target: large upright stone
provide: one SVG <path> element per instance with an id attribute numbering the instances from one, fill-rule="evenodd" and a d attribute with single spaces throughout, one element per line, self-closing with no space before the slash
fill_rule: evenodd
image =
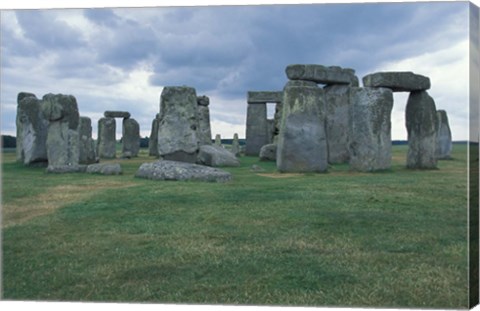
<path id="1" fill-rule="evenodd" d="M 437 136 L 436 155 L 437 159 L 451 159 L 452 141 L 452 136 L 446 111 L 444 110 L 437 110 L 437 121 L 438 119 L 437 128 Z"/>
<path id="2" fill-rule="evenodd" d="M 320 65 L 308 64 L 304 65 L 300 64 L 294 64 L 286 67 L 286 74 L 289 80 L 296 80 L 311 81 L 316 83 L 327 84 L 350 84 L 354 86 L 358 85 L 358 79 L 355 75 L 355 70 L 348 68 L 343 68 L 336 66 L 332 66 L 328 67 Z"/>
<path id="3" fill-rule="evenodd" d="M 408 139 L 407 168 L 414 169 L 433 169 L 437 167 L 437 159 L 435 154 L 437 138 L 437 120 L 436 107 L 433 98 L 425 91 L 411 92 L 408 99 L 406 109 L 406 124 L 408 135 Z"/>
<path id="4" fill-rule="evenodd" d="M 391 113 L 393 106 L 393 94 L 391 90 L 386 88 L 351 88 L 350 93 L 349 141 L 350 161 L 350 167 L 352 170 L 369 172 L 373 171 L 389 169 L 391 165 Z"/>
<path id="5" fill-rule="evenodd" d="M 266 103 L 252 103 L 247 106 L 246 134 L 246 149 L 245 154 L 251 156 L 258 156 L 262 146 L 269 143 L 269 138 L 267 118 L 267 110 Z"/>
<path id="6" fill-rule="evenodd" d="M 158 113 L 156 117 L 152 122 L 151 133 L 149 139 L 149 156 L 159 157 L 158 148 L 158 129 L 160 120 L 159 119 L 159 115 Z"/>
<path id="7" fill-rule="evenodd" d="M 205 96 L 198 96 L 197 99 L 198 109 L 197 113 L 198 117 L 198 129 L 197 131 L 199 143 L 201 145 L 210 145 L 212 137 L 211 130 L 210 120 L 209 107 L 209 97 Z"/>
<path id="8" fill-rule="evenodd" d="M 344 163 L 348 163 L 349 159 L 348 140 L 349 142 L 349 115 L 350 103 L 349 96 L 350 86 L 344 85 L 333 85 L 324 87 L 326 99 L 326 131 L 328 150 L 328 161 L 333 164 Z"/>
<path id="9" fill-rule="evenodd" d="M 47 162 L 47 151 L 46 147 L 48 120 L 43 115 L 41 111 L 42 102 L 34 94 L 22 92 L 18 94 L 17 101 L 16 130 L 16 136 L 17 140 L 16 147 L 16 159 L 17 161 L 27 165 L 39 162 Z"/>
<path id="10" fill-rule="evenodd" d="M 70 167 L 74 168 L 79 166 L 79 134 L 78 130 L 80 120 L 78 106 L 75 97 L 69 95 L 55 94 L 48 94 L 43 97 L 42 113 L 50 122 L 48 126 L 47 141 L 46 141 L 48 161 L 48 170 L 54 170 L 57 168 Z"/>
<path id="11" fill-rule="evenodd" d="M 87 117 L 80 117 L 79 128 L 79 164 L 91 164 L 96 162 L 96 158 L 94 142 L 92 138 L 92 130 L 91 119 Z"/>
<path id="12" fill-rule="evenodd" d="M 239 166 L 240 164 L 239 160 L 228 150 L 220 146 L 216 145 L 204 145 L 200 146 L 198 155 L 197 159 L 197 163 L 200 164 L 209 166 L 214 167 Z"/>
<path id="13" fill-rule="evenodd" d="M 139 123 L 135 120 L 131 118 L 127 119 L 124 119 L 123 122 L 122 132 L 123 136 L 122 143 L 122 157 L 126 158 L 137 157 L 139 152 L 140 146 L 140 132 Z"/>
<path id="14" fill-rule="evenodd" d="M 289 81 L 284 88 L 283 107 L 283 111 L 277 147 L 277 155 L 276 159 L 277 169 L 281 172 L 325 172 L 328 166 L 327 157 L 327 148 L 324 119 L 325 94 L 314 82 L 302 81 Z"/>
<path id="15" fill-rule="evenodd" d="M 182 86 L 180 87 L 164 87 L 161 95 L 160 104 L 160 119 L 158 135 L 158 146 L 159 154 L 163 159 L 168 160 L 187 162 L 195 163 L 197 152 L 199 147 L 197 131 L 198 124 L 197 113 L 197 98 L 195 89 L 190 87 Z"/>
<path id="16" fill-rule="evenodd" d="M 97 153 L 98 157 L 102 159 L 111 159 L 116 157 L 116 140 L 115 136 L 116 132 L 116 123 L 114 118 L 101 118 L 98 122 L 98 130 Z"/>
<path id="17" fill-rule="evenodd" d="M 231 148 L 231 152 L 236 156 L 240 156 L 240 149 L 239 138 L 237 133 L 235 133 L 233 138 Z"/>
<path id="18" fill-rule="evenodd" d="M 426 90 L 430 88 L 430 78 L 410 72 L 379 72 L 377 73 L 369 74 L 363 78 L 363 83 L 365 87 L 385 87 L 390 89 L 395 92 L 406 92 L 419 91 Z"/>
<path id="19" fill-rule="evenodd" d="M 105 111 L 104 113 L 104 117 L 107 118 L 122 118 L 126 119 L 130 118 L 131 114 L 129 112 L 123 111 Z"/>

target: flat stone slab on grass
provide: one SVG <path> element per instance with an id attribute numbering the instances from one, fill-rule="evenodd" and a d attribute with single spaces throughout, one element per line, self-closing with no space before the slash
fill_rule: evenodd
<path id="1" fill-rule="evenodd" d="M 337 66 L 333 66 L 327 67 L 322 65 L 310 64 L 302 65 L 300 64 L 288 65 L 286 69 L 286 74 L 289 80 L 298 80 L 311 81 L 316 83 L 327 84 L 350 84 L 353 86 L 358 86 L 358 79 L 355 75 L 355 70 L 347 68 L 342 68 Z"/>
<path id="2" fill-rule="evenodd" d="M 204 145 L 199 147 L 199 152 L 197 158 L 197 163 L 213 167 L 236 167 L 241 165 L 239 161 L 232 152 L 220 146 L 214 145 Z"/>
<path id="3" fill-rule="evenodd" d="M 183 162 L 163 160 L 155 162 L 142 164 L 138 170 L 135 176 L 141 178 L 153 180 L 170 180 L 187 181 L 191 180 L 193 181 L 216 182 L 229 182 L 232 178 L 231 174 L 218 168 L 214 168 L 201 165 Z"/>
<path id="4" fill-rule="evenodd" d="M 129 112 L 123 111 L 105 111 L 104 113 L 104 117 L 109 118 L 122 118 L 126 119 L 130 118 L 131 114 Z"/>
<path id="5" fill-rule="evenodd" d="M 391 89 L 394 92 L 406 92 L 419 91 L 426 90 L 430 88 L 430 78 L 411 72 L 376 72 L 378 73 L 369 74 L 363 78 L 363 83 L 365 87 L 383 87 Z"/>
<path id="6" fill-rule="evenodd" d="M 71 173 L 83 173 L 87 170 L 87 165 L 84 165 L 81 164 L 77 165 L 66 165 L 52 166 L 48 166 L 46 169 L 46 173 L 60 174 Z"/>
<path id="7" fill-rule="evenodd" d="M 118 163 L 100 163 L 96 164 L 87 165 L 86 172 L 92 174 L 113 175 L 118 175 L 122 174 L 122 169 L 120 164 Z"/>

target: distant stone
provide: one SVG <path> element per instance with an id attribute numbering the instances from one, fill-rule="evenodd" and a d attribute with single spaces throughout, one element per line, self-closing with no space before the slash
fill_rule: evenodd
<path id="1" fill-rule="evenodd" d="M 135 175 L 136 177 L 154 180 L 202 181 L 205 182 L 229 182 L 232 178 L 231 174 L 218 168 L 214 168 L 196 164 L 174 161 L 161 160 L 156 162 L 142 164 Z"/>
<path id="2" fill-rule="evenodd" d="M 314 82 L 304 81 L 289 81 L 284 88 L 283 107 L 283 113 L 278 137 L 276 162 L 277 168 L 280 172 L 324 172 L 328 169 L 327 154 L 327 146 L 324 119 L 325 121 L 325 95 L 323 89 L 319 88 Z"/>
<path id="3" fill-rule="evenodd" d="M 17 105 L 16 126 L 17 130 L 16 137 L 16 160 L 26 165 L 30 165 L 36 163 L 47 163 L 47 151 L 46 147 L 47 131 L 49 121 L 45 118 L 41 110 L 42 102 L 34 94 L 22 92 L 18 94 L 17 101 Z"/>
<path id="4" fill-rule="evenodd" d="M 275 144 L 267 144 L 262 147 L 259 154 L 260 160 L 261 161 L 276 161 L 277 145 Z"/>
<path id="5" fill-rule="evenodd" d="M 238 134 L 236 133 L 235 133 L 233 138 L 231 147 L 231 151 L 236 157 L 240 156 L 241 150 L 239 142 Z"/>
<path id="6" fill-rule="evenodd" d="M 198 155 L 197 159 L 197 163 L 200 164 L 209 166 L 214 167 L 233 167 L 241 165 L 239 161 L 232 152 L 222 147 L 215 145 L 204 145 L 200 146 Z"/>
<path id="7" fill-rule="evenodd" d="M 438 122 L 437 129 L 437 134 L 436 155 L 437 159 L 451 159 L 452 141 L 452 136 L 447 115 L 446 110 L 437 110 L 437 118 Z"/>
<path id="8" fill-rule="evenodd" d="M 283 97 L 283 92 L 281 91 L 249 91 L 247 94 L 247 102 L 250 103 L 279 103 L 282 101 Z"/>
<path id="9" fill-rule="evenodd" d="M 122 133 L 123 131 L 122 148 L 122 156 L 126 158 L 137 157 L 140 149 L 140 132 L 139 123 L 135 120 L 130 118 L 128 119 L 124 119 L 123 122 Z"/>
<path id="10" fill-rule="evenodd" d="M 101 118 L 98 122 L 98 129 L 97 152 L 97 156 L 101 159 L 111 159 L 116 157 L 116 122 L 114 118 Z"/>
<path id="11" fill-rule="evenodd" d="M 104 113 L 104 117 L 107 118 L 122 118 L 126 119 L 130 118 L 131 114 L 129 112 L 123 111 L 105 111 Z"/>
<path id="12" fill-rule="evenodd" d="M 95 147 L 94 142 L 92 138 L 92 130 L 91 119 L 87 117 L 80 117 L 79 130 L 79 136 L 80 140 L 79 147 L 79 164 L 91 164 L 96 162 L 96 158 Z"/>
<path id="13" fill-rule="evenodd" d="M 367 172 L 389 169 L 391 165 L 391 113 L 393 106 L 393 94 L 391 90 L 387 88 L 351 88 L 350 94 L 351 116 L 349 119 L 349 136 L 350 166 L 352 170 Z"/>
<path id="14" fill-rule="evenodd" d="M 430 78 L 410 72 L 379 72 L 377 73 L 369 74 L 363 78 L 363 83 L 365 87 L 383 87 L 391 89 L 394 92 L 406 92 L 419 91 L 426 90 L 430 88 Z"/>
<path id="15" fill-rule="evenodd" d="M 100 163 L 96 164 L 87 165 L 86 172 L 92 174 L 113 175 L 118 175 L 122 174 L 122 169 L 120 164 L 118 163 Z"/>
<path id="16" fill-rule="evenodd" d="M 158 134 L 158 146 L 159 156 L 166 160 L 188 162 L 195 163 L 197 152 L 199 147 L 197 131 L 198 124 L 197 115 L 197 99 L 196 92 L 194 88 L 184 86 L 174 87 L 167 86 L 163 89 L 160 100 L 160 118 Z"/>
<path id="17" fill-rule="evenodd" d="M 435 103 L 432 97 L 425 91 L 411 92 L 407 102 L 406 111 L 406 124 L 408 136 L 407 168 L 414 169 L 433 169 L 437 168 L 436 146 L 437 140 L 437 133 L 438 123 Z"/>
<path id="18" fill-rule="evenodd" d="M 152 121 L 151 133 L 149 139 L 149 156 L 159 157 L 158 148 L 158 131 L 159 123 L 160 119 L 156 118 Z"/>
<path id="19" fill-rule="evenodd" d="M 307 65 L 296 64 L 287 66 L 286 71 L 288 79 L 293 80 L 298 80 L 311 81 L 316 83 L 327 84 L 347 84 L 358 85 L 358 79 L 355 75 L 355 71 L 352 69 L 346 69 L 336 66 L 332 66 L 328 67 L 320 65 L 307 64 Z"/>
<path id="20" fill-rule="evenodd" d="M 216 134 L 215 139 L 215 145 L 218 146 L 222 146 L 221 137 L 221 135 L 220 134 Z"/>
<path id="21" fill-rule="evenodd" d="M 209 107 L 209 98 L 206 96 L 199 96 L 197 99 L 198 108 L 197 106 L 198 127 L 197 132 L 199 143 L 199 145 L 203 145 L 212 144 L 211 140 L 212 138 L 210 120 Z"/>
<path id="22" fill-rule="evenodd" d="M 197 104 L 200 106 L 209 106 L 210 102 L 209 97 L 208 97 L 204 95 L 202 96 L 197 96 Z"/>

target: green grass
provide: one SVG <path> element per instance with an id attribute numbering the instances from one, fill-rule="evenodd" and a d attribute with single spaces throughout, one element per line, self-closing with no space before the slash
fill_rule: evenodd
<path id="1" fill-rule="evenodd" d="M 124 170 L 123 176 L 99 176 L 83 174 L 46 175 L 43 168 L 26 168 L 14 162 L 14 155 L 3 154 L 3 298 L 13 300 L 98 301 L 135 302 L 323 306 L 454 308 L 466 308 L 468 303 L 467 186 L 467 145 L 454 145 L 454 160 L 439 162 L 439 170 L 413 171 L 404 169 L 406 146 L 394 147 L 392 170 L 371 174 L 350 172 L 347 165 L 335 165 L 325 174 L 276 174 L 274 163 L 259 162 L 256 158 L 243 157 L 241 167 L 225 169 L 233 173 L 233 181 L 225 184 L 193 182 L 159 182 L 133 178 L 140 163 L 152 160 L 143 149 L 140 159 L 119 160 Z M 264 174 L 249 171 L 253 163 L 263 167 Z"/>

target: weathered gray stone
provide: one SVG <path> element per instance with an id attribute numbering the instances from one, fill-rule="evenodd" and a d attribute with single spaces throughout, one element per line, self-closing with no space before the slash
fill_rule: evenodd
<path id="1" fill-rule="evenodd" d="M 253 166 L 252 164 L 250 171 L 258 173 L 259 172 L 265 172 L 265 169 L 255 164 Z"/>
<path id="2" fill-rule="evenodd" d="M 34 163 L 47 162 L 47 151 L 46 147 L 47 131 L 49 121 L 44 117 L 41 111 L 42 101 L 38 100 L 34 94 L 22 92 L 18 94 L 17 101 L 16 130 L 16 160 L 26 165 L 29 165 Z"/>
<path id="3" fill-rule="evenodd" d="M 203 145 L 212 144 L 211 140 L 212 138 L 210 121 L 209 106 L 208 108 L 209 102 L 209 98 L 206 96 L 199 96 L 197 98 L 198 108 L 197 106 L 198 127 L 197 132 L 199 143 L 199 145 Z"/>
<path id="4" fill-rule="evenodd" d="M 139 152 L 140 146 L 140 130 L 139 123 L 134 119 L 130 118 L 128 119 L 124 119 L 123 121 L 122 134 L 123 132 L 122 145 L 122 157 L 126 158 L 137 157 Z"/>
<path id="5" fill-rule="evenodd" d="M 215 145 L 218 146 L 222 146 L 221 137 L 221 135 L 220 134 L 216 134 L 215 137 Z"/>
<path id="6" fill-rule="evenodd" d="M 436 107 L 433 98 L 425 91 L 411 92 L 407 102 L 406 111 L 406 123 L 408 139 L 407 168 L 414 169 L 433 169 L 437 167 L 437 159 L 435 155 L 437 138 L 436 132 L 437 128 L 437 120 Z"/>
<path id="7" fill-rule="evenodd" d="M 94 142 L 92 138 L 92 130 L 91 119 L 87 117 L 80 117 L 79 128 L 79 140 L 80 138 L 79 147 L 79 164 L 90 164 L 96 162 L 96 158 Z"/>
<path id="8" fill-rule="evenodd" d="M 80 165 L 69 165 L 51 166 L 49 165 L 46 169 L 46 173 L 60 174 L 71 173 L 85 173 L 86 171 L 87 165 L 83 165 L 79 164 Z"/>
<path id="9" fill-rule="evenodd" d="M 141 165 L 136 174 L 136 177 L 154 180 L 172 180 L 187 181 L 191 180 L 193 181 L 216 182 L 229 182 L 232 178 L 231 174 L 218 168 L 214 168 L 196 164 L 173 161 L 162 160 L 151 163 L 145 163 Z"/>
<path id="10" fill-rule="evenodd" d="M 327 154 L 327 147 L 324 122 L 325 118 L 324 105 L 325 107 L 325 96 L 324 91 L 317 86 L 314 82 L 302 81 L 289 81 L 284 88 L 283 107 L 283 111 L 280 130 L 278 137 L 276 162 L 277 168 L 280 172 L 324 172 L 328 169 Z"/>
<path id="11" fill-rule="evenodd" d="M 235 132 L 232 142 L 231 151 L 236 157 L 240 156 L 241 150 L 239 142 L 238 134 L 236 133 Z"/>
<path id="12" fill-rule="evenodd" d="M 235 155 L 228 150 L 224 148 L 217 145 L 204 145 L 200 146 L 198 155 L 197 159 L 197 163 L 200 164 L 209 166 L 214 167 L 226 167 L 228 166 L 233 167 L 241 165 L 239 161 L 235 156 Z"/>
<path id="13" fill-rule="evenodd" d="M 123 173 L 122 170 L 121 165 L 118 163 L 100 163 L 96 164 L 87 165 L 86 172 L 91 174 L 112 175 L 119 175 Z"/>
<path id="14" fill-rule="evenodd" d="M 170 160 L 195 163 L 197 152 L 199 147 L 197 131 L 198 124 L 197 113 L 197 98 L 195 89 L 190 87 L 182 86 L 180 87 L 164 87 L 161 95 L 160 104 L 160 118 L 158 134 L 158 150 L 161 157 L 166 160 Z"/>
<path id="15" fill-rule="evenodd" d="M 280 128 L 280 126 L 282 115 L 282 103 L 277 103 L 275 107 L 274 122 L 273 142 L 275 144 L 276 144 L 278 140 L 278 136 Z"/>
<path id="16" fill-rule="evenodd" d="M 373 171 L 389 169 L 391 166 L 391 113 L 393 106 L 393 94 L 391 90 L 386 88 L 351 88 L 350 95 L 349 140 L 350 160 L 350 167 L 352 170 L 369 172 Z"/>
<path id="17" fill-rule="evenodd" d="M 273 119 L 267 119 L 267 129 L 268 143 L 273 143 L 275 134 L 275 120 Z"/>
<path id="18" fill-rule="evenodd" d="M 280 91 L 249 91 L 247 94 L 247 101 L 249 104 L 252 103 L 279 103 L 281 102 L 283 97 L 283 93 Z"/>
<path id="19" fill-rule="evenodd" d="M 328 67 L 320 65 L 308 64 L 304 65 L 300 64 L 296 64 L 287 66 L 286 71 L 288 79 L 293 80 L 298 80 L 311 81 L 316 83 L 327 84 L 347 84 L 358 85 L 358 79 L 355 75 L 355 71 L 349 68 L 345 69 L 337 66 L 332 66 Z"/>
<path id="20" fill-rule="evenodd" d="M 452 141 L 452 136 L 447 115 L 446 110 L 437 110 L 437 134 L 436 155 L 437 159 L 451 159 Z"/>
<path id="21" fill-rule="evenodd" d="M 261 161 L 276 161 L 277 147 L 277 145 L 275 144 L 267 144 L 262 147 L 259 154 L 260 160 Z"/>
<path id="22" fill-rule="evenodd" d="M 159 122 L 160 122 L 159 118 L 155 118 L 152 122 L 151 133 L 149 139 L 149 156 L 159 157 L 158 146 L 158 132 Z"/>
<path id="23" fill-rule="evenodd" d="M 349 125 L 349 110 L 350 106 L 349 93 L 351 87 L 347 85 L 331 85 L 325 87 L 326 107 L 326 115 L 325 126 L 328 149 L 328 162 L 333 164 L 348 163 L 349 159 L 348 141 Z"/>
<path id="24" fill-rule="evenodd" d="M 246 149 L 245 154 L 249 156 L 258 156 L 262 146 L 269 143 L 267 116 L 267 109 L 265 103 L 261 103 L 259 104 L 248 104 L 247 107 L 246 132 Z"/>
<path id="25" fill-rule="evenodd" d="M 383 87 L 390 88 L 394 92 L 406 92 L 426 90 L 430 88 L 430 78 L 410 72 L 379 72 L 377 73 L 369 74 L 363 78 L 363 83 L 365 87 Z"/>
<path id="26" fill-rule="evenodd" d="M 105 111 L 104 113 L 104 117 L 107 118 L 122 118 L 126 119 L 130 118 L 131 114 L 129 112 L 123 111 Z"/>
<path id="27" fill-rule="evenodd" d="M 97 152 L 97 156 L 101 159 L 111 159 L 116 157 L 116 137 L 115 139 L 116 131 L 116 122 L 114 118 L 101 118 L 98 122 L 98 131 Z"/>
<path id="28" fill-rule="evenodd" d="M 69 95 L 55 94 L 48 94 L 43 97 L 42 114 L 50 121 L 47 132 L 47 139 L 46 144 L 47 148 L 48 166 L 52 169 L 58 167 L 70 166 L 74 167 L 79 165 L 79 146 L 80 142 L 78 129 L 80 120 L 78 106 L 75 97 Z"/>

